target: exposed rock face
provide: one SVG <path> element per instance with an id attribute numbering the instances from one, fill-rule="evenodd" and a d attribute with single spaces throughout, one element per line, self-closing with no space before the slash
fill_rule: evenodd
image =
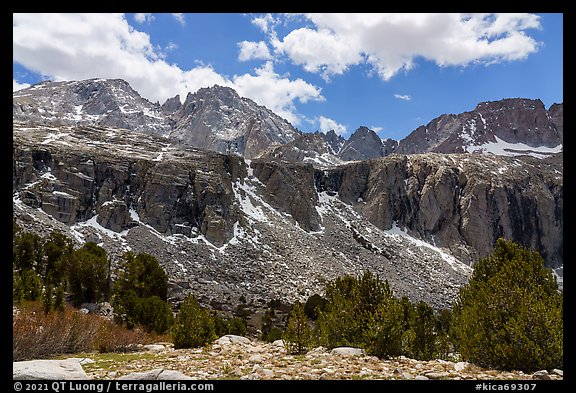
<path id="1" fill-rule="evenodd" d="M 361 127 L 352 134 L 348 140 L 336 135 L 333 130 L 326 133 L 303 134 L 292 142 L 269 149 L 260 155 L 260 158 L 264 158 L 294 162 L 310 163 L 318 167 L 328 167 L 342 164 L 348 161 L 359 161 L 387 156 L 393 152 L 397 146 L 398 142 L 391 139 L 381 140 L 375 132 L 365 127 Z"/>
<path id="2" fill-rule="evenodd" d="M 335 147 L 339 152 L 339 140 L 326 139 L 325 134 L 321 133 L 305 133 L 297 138 L 293 141 L 279 146 L 274 146 L 260 154 L 258 158 L 263 158 L 283 161 L 311 163 L 318 166 L 332 166 L 344 163 L 334 152 Z"/>
<path id="3" fill-rule="evenodd" d="M 14 162 L 14 191 L 26 184 L 21 196 L 23 202 L 41 209 L 61 222 L 70 225 L 83 221 L 94 220 L 100 225 L 115 232 L 120 232 L 141 224 L 149 225 L 161 234 L 183 233 L 189 236 L 193 230 L 202 233 L 211 242 L 221 245 L 232 237 L 235 212 L 231 209 L 233 196 L 232 185 L 233 178 L 237 177 L 245 164 L 237 156 L 226 156 L 189 149 L 178 149 L 174 154 L 169 145 L 147 136 L 123 131 L 107 132 L 94 126 L 78 129 L 63 129 L 58 135 L 59 142 L 47 149 L 41 142 L 38 148 L 19 143 L 19 138 L 15 135 Z M 113 151 L 102 149 L 102 145 L 112 146 L 122 142 L 125 147 Z M 50 141 L 54 134 L 44 134 L 44 141 Z M 30 132 L 28 137 L 40 136 Z"/>
<path id="4" fill-rule="evenodd" d="M 123 80 L 90 79 L 85 81 L 57 82 L 47 81 L 13 93 L 13 121 L 23 121 L 36 124 L 57 126 L 66 125 L 90 125 L 120 128 L 169 137 L 198 148 L 227 153 L 236 153 L 249 158 L 256 156 L 271 145 L 282 144 L 292 141 L 301 134 L 292 125 L 269 110 L 246 98 L 241 98 L 233 89 L 216 85 L 210 88 L 203 88 L 192 94 L 188 94 L 183 105 L 178 95 L 169 99 L 162 105 L 154 104 L 143 98 Z"/>
<path id="5" fill-rule="evenodd" d="M 325 142 L 328 147 L 330 153 L 334 155 L 338 155 L 344 144 L 346 140 L 340 135 L 337 135 L 334 130 L 330 130 L 324 134 L 322 133 L 320 134 L 323 138 Z"/>
<path id="6" fill-rule="evenodd" d="M 557 267 L 562 265 L 563 241 L 562 237 L 563 223 L 562 213 L 563 201 L 563 189 L 561 155 L 542 160 L 525 156 L 513 158 L 480 155 L 470 156 L 427 154 L 407 156 L 394 155 L 381 159 L 346 165 L 336 169 L 323 172 L 317 179 L 317 188 L 336 192 L 344 202 L 354 205 L 373 224 L 383 229 L 398 227 L 417 237 L 451 250 L 454 255 L 470 263 L 488 254 L 497 238 L 502 236 L 541 251 L 549 266 Z"/>
<path id="7" fill-rule="evenodd" d="M 375 158 L 383 157 L 391 149 L 389 144 L 385 147 L 380 137 L 373 131 L 365 127 L 360 127 L 355 131 L 345 143 L 339 153 L 340 158 L 345 161 L 365 160 Z"/>
<path id="8" fill-rule="evenodd" d="M 451 153 L 474 152 L 490 152 L 500 155 L 532 154 L 540 157 L 561 151 L 563 139 L 563 104 L 555 104 L 547 112 L 541 100 L 536 100 L 515 98 L 497 101 L 480 103 L 474 110 L 457 115 L 443 115 L 433 120 L 425 126 L 420 126 L 400 142 L 395 152 L 401 154 L 409 154 L 430 152 Z"/>
<path id="9" fill-rule="evenodd" d="M 125 81 L 121 79 L 92 79 L 83 81 L 58 82 L 46 81 L 13 93 L 13 120 L 48 125 L 75 125 L 80 124 L 106 126 L 133 130 L 156 134 L 163 134 L 169 131 L 170 127 L 167 121 L 162 114 L 159 106 L 143 98 Z"/>
<path id="10" fill-rule="evenodd" d="M 369 270 L 387 279 L 397 295 L 425 301 L 437 308 L 449 305 L 472 270 L 468 265 L 489 252 L 497 237 L 504 236 L 540 251 L 551 268 L 563 264 L 563 170 L 561 154 L 545 159 L 453 154 L 396 155 L 319 170 L 308 164 L 278 162 L 261 159 L 246 161 L 239 156 L 213 153 L 171 143 L 161 138 L 123 130 L 92 127 L 35 127 L 13 125 L 13 178 L 14 216 L 22 227 L 45 235 L 56 228 L 78 240 L 100 242 L 114 258 L 126 250 L 155 254 L 171 278 L 171 298 L 180 299 L 192 291 L 205 304 L 238 304 L 237 299 L 243 294 L 250 305 L 262 305 L 272 299 L 295 301 L 320 292 L 328 279 Z"/>
<path id="11" fill-rule="evenodd" d="M 174 129 L 170 132 L 171 137 L 188 144 L 205 149 L 228 153 L 238 153 L 247 158 L 255 157 L 271 145 L 291 142 L 301 134 L 292 125 L 269 110 L 246 98 L 241 98 L 233 89 L 219 86 L 215 86 L 211 88 L 201 88 L 195 93 L 189 94 L 181 108 L 173 113 L 172 118 L 175 122 Z"/>

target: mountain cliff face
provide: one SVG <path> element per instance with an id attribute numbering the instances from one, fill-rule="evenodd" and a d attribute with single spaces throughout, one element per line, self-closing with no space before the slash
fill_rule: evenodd
<path id="1" fill-rule="evenodd" d="M 236 153 L 251 159 L 270 146 L 291 142 L 301 134 L 292 125 L 269 110 L 246 98 L 241 98 L 233 89 L 219 86 L 200 89 L 196 93 L 188 95 L 182 105 L 179 95 L 169 99 L 162 105 L 150 103 L 130 87 L 128 83 L 120 79 L 114 80 L 92 79 L 91 80 L 68 82 L 44 82 L 14 93 L 13 98 L 13 120 L 55 126 L 66 125 L 90 125 L 120 128 L 162 136 L 202 149 L 228 153 Z"/>
<path id="2" fill-rule="evenodd" d="M 231 88 L 214 87 L 189 94 L 183 104 L 177 95 L 161 105 L 148 102 L 121 80 L 91 80 L 79 82 L 44 83 L 13 93 L 13 214 L 20 226 L 43 235 L 56 228 L 80 242 L 94 241 L 106 248 L 114 259 L 127 250 L 155 255 L 169 274 L 172 298 L 177 300 L 193 291 L 204 303 L 223 308 L 245 296 L 251 304 L 263 305 L 274 298 L 292 302 L 320 292 L 328 279 L 369 270 L 388 280 L 397 295 L 425 301 L 437 308 L 449 305 L 468 278 L 473 263 L 490 252 L 498 236 L 517 241 L 542 253 L 548 267 L 563 271 L 563 105 L 553 105 L 547 112 L 538 100 L 508 100 L 480 104 L 473 112 L 440 116 L 399 143 L 381 140 L 374 131 L 362 126 L 347 140 L 332 132 L 303 134 L 262 106 L 238 96 Z M 425 154 L 394 154 L 400 151 L 421 151 Z M 497 154 L 461 154 L 468 152 L 493 152 Z"/>
<path id="3" fill-rule="evenodd" d="M 211 88 L 202 88 L 193 94 L 189 94 L 181 107 L 172 113 L 171 117 L 174 122 L 174 127 L 170 134 L 172 138 L 199 148 L 228 153 L 237 153 L 247 158 L 253 158 L 271 145 L 286 144 L 301 135 L 292 125 L 269 110 L 246 98 L 242 98 L 231 88 L 215 86 Z"/>
<path id="4" fill-rule="evenodd" d="M 433 120 L 425 126 L 421 126 L 399 142 L 398 146 L 395 152 L 401 154 L 409 154 L 430 152 L 449 153 L 481 153 L 488 152 L 499 155 L 511 155 L 530 154 L 541 157 L 562 151 L 563 133 L 563 104 L 555 104 L 547 111 L 540 100 L 520 99 L 505 99 L 500 101 L 479 103 L 473 111 L 455 115 L 443 115 Z"/>
<path id="5" fill-rule="evenodd" d="M 97 241 L 115 256 L 124 251 L 149 252 L 162 261 L 173 285 L 172 297 L 192 290 L 207 303 L 225 303 L 242 295 L 257 301 L 277 298 L 292 301 L 320 291 L 324 282 L 344 274 L 356 274 L 368 268 L 389 280 L 396 293 L 440 307 L 449 305 L 471 271 L 468 265 L 489 252 L 497 236 L 508 237 L 540 250 L 551 268 L 562 265 L 563 191 L 561 156 L 541 159 L 452 154 L 396 155 L 321 169 L 308 164 L 279 162 L 264 159 L 246 160 L 239 156 L 213 153 L 169 142 L 165 139 L 118 129 L 89 126 L 56 128 L 14 124 L 13 179 L 14 214 L 21 226 L 44 233 L 55 227 L 81 241 Z"/>

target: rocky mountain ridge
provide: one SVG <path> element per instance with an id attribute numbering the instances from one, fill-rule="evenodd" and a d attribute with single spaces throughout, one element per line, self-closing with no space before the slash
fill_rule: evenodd
<path id="1" fill-rule="evenodd" d="M 170 276 L 170 296 L 176 300 L 193 291 L 203 303 L 225 310 L 243 295 L 249 304 L 263 305 L 273 298 L 289 302 L 321 292 L 325 282 L 346 274 L 357 274 L 368 269 L 388 280 L 397 295 L 425 301 L 437 308 L 448 306 L 471 272 L 470 263 L 487 254 L 496 238 L 502 235 L 540 250 L 550 268 L 562 267 L 563 242 L 563 170 L 561 154 L 546 159 L 454 154 L 391 155 L 384 158 L 355 162 L 327 169 L 308 164 L 280 162 L 263 159 L 246 160 L 240 156 L 200 150 L 159 137 L 121 129 L 90 126 L 42 126 L 14 122 L 13 133 L 13 194 L 14 216 L 21 227 L 44 234 L 56 228 L 80 242 L 96 241 L 114 257 L 125 251 L 146 252 L 156 256 Z"/>
<path id="2" fill-rule="evenodd" d="M 69 125 L 90 125 L 128 129 L 159 136 L 195 147 L 225 153 L 235 153 L 249 159 L 261 157 L 326 166 L 387 156 L 393 153 L 414 154 L 431 152 L 450 153 L 490 153 L 498 155 L 529 155 L 543 157 L 562 151 L 563 133 L 563 104 L 554 104 L 547 111 L 540 100 L 516 98 L 478 104 L 474 110 L 456 115 L 445 114 L 416 129 L 400 141 L 389 139 L 382 140 L 374 131 L 361 125 L 347 140 L 331 131 L 312 134 L 302 132 L 271 111 L 249 99 L 239 96 L 233 89 L 216 85 L 188 94 L 184 102 L 177 96 L 168 99 L 164 104 L 152 103 L 143 98 L 124 81 L 119 79 L 92 79 L 83 81 L 59 82 L 43 82 L 13 93 L 13 120 L 50 126 Z"/>

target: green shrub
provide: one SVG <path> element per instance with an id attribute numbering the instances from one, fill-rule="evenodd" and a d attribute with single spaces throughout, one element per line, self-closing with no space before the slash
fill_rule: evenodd
<path id="1" fill-rule="evenodd" d="M 79 249 L 74 251 L 71 256 L 67 267 L 71 296 L 73 303 L 78 306 L 82 303 L 96 303 L 108 299 L 110 282 L 110 262 L 107 257 L 106 251 L 92 242 L 87 242 Z"/>
<path id="2" fill-rule="evenodd" d="M 143 253 L 136 255 L 130 251 L 122 256 L 120 269 L 117 273 L 118 277 L 114 283 L 114 294 L 112 303 L 121 321 L 125 323 L 128 329 L 140 325 L 146 330 L 160 334 L 168 331 L 173 321 L 172 310 L 167 300 L 168 277 L 154 256 Z"/>
<path id="3" fill-rule="evenodd" d="M 410 317 L 409 328 L 403 334 L 403 353 L 408 357 L 419 360 L 430 360 L 435 358 L 438 354 L 436 346 L 437 335 L 436 328 L 436 318 L 434 314 L 434 310 L 429 305 L 420 300 L 413 308 Z"/>
<path id="4" fill-rule="evenodd" d="M 171 326 L 173 321 L 173 317 L 170 304 L 162 300 L 157 295 L 145 298 L 138 298 L 136 305 L 137 308 L 136 313 L 137 317 L 136 324 L 143 326 L 146 331 L 161 334 L 167 332 Z"/>
<path id="5" fill-rule="evenodd" d="M 549 270 L 544 267 L 542 258 L 539 253 L 528 249 L 516 243 L 498 239 L 492 254 L 476 263 L 469 283 L 461 288 L 458 299 L 454 307 L 453 329 L 457 339 L 458 349 L 463 359 L 485 367 L 504 369 L 529 371 L 562 367 L 563 355 L 563 318 L 562 295 L 558 290 L 556 281 Z"/>
<path id="6" fill-rule="evenodd" d="M 40 277 L 31 269 L 24 269 L 19 272 L 13 273 L 13 300 L 18 303 L 23 300 L 33 301 L 39 299 L 42 294 L 42 282 Z"/>
<path id="7" fill-rule="evenodd" d="M 316 323 L 316 334 L 321 345 L 331 348 L 343 346 L 365 347 L 368 330 L 372 328 L 377 311 L 389 300 L 393 298 L 393 294 L 387 282 L 369 272 L 365 272 L 361 277 L 345 276 L 328 283 L 325 290 L 326 303 L 324 309 L 319 311 Z"/>
<path id="8" fill-rule="evenodd" d="M 236 317 L 234 317 L 228 321 L 228 334 L 232 334 L 241 336 L 245 336 L 247 331 L 247 323 L 245 319 Z"/>
<path id="9" fill-rule="evenodd" d="M 396 357 L 402 354 L 402 336 L 404 331 L 403 324 L 403 308 L 401 302 L 394 298 L 390 298 L 379 305 L 375 311 L 369 318 L 369 327 L 364 332 L 364 337 L 365 345 L 368 354 L 382 358 Z"/>
<path id="10" fill-rule="evenodd" d="M 194 295 L 189 295 L 181 305 L 172 327 L 172 338 L 175 348 L 190 348 L 201 347 L 213 341 L 216 337 L 214 320 L 209 310 L 200 306 Z"/>
<path id="11" fill-rule="evenodd" d="M 282 337 L 286 349 L 289 354 L 301 354 L 306 352 L 312 344 L 312 329 L 307 316 L 304 311 L 304 308 L 298 301 L 293 307 L 288 317 L 286 329 Z"/>
<path id="12" fill-rule="evenodd" d="M 123 253 L 120 263 L 120 268 L 117 273 L 118 277 L 114 285 L 116 293 L 123 293 L 131 290 L 135 291 L 137 297 L 142 298 L 147 298 L 155 295 L 165 302 L 167 300 L 168 282 L 167 275 L 154 256 L 144 253 L 135 254 L 131 252 Z"/>
<path id="13" fill-rule="evenodd" d="M 315 294 L 308 298 L 304 306 L 304 311 L 307 316 L 312 320 L 316 320 L 320 311 L 324 309 L 326 304 L 326 300 L 319 295 Z"/>

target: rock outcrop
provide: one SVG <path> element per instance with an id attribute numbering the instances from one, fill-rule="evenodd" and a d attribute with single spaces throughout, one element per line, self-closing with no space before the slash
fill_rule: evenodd
<path id="1" fill-rule="evenodd" d="M 344 144 L 338 155 L 343 161 L 358 161 L 382 157 L 390 154 L 395 148 L 395 141 L 391 140 L 382 141 L 382 139 L 372 130 L 363 126 L 356 130 Z"/>
<path id="2" fill-rule="evenodd" d="M 394 152 L 400 154 L 410 154 L 431 152 L 448 153 L 478 153 L 489 152 L 499 155 L 511 155 L 530 154 L 540 157 L 550 155 L 561 151 L 563 140 L 563 104 L 554 104 L 547 112 L 541 100 L 515 98 L 479 103 L 474 110 L 456 115 L 452 114 L 446 114 L 434 119 L 424 126 L 420 126 L 405 138 L 400 141 Z"/>
<path id="3" fill-rule="evenodd" d="M 233 305 L 241 295 L 248 299 L 248 306 L 258 308 L 274 298 L 289 302 L 321 292 L 325 282 L 339 276 L 370 270 L 387 279 L 397 295 L 425 301 L 437 308 L 449 305 L 471 271 L 469 265 L 491 251 L 492 244 L 501 235 L 541 251 L 549 268 L 563 265 L 563 170 L 561 154 L 545 159 L 452 154 L 395 155 L 328 168 L 315 168 L 312 164 L 289 163 L 263 159 L 246 160 L 236 155 L 225 155 L 171 143 L 162 138 L 116 129 L 87 126 L 54 128 L 15 124 L 13 131 L 13 177 L 14 217 L 22 227 L 44 235 L 55 228 L 81 242 L 91 240 L 103 245 L 114 259 L 124 251 L 146 252 L 156 256 L 171 277 L 171 299 L 179 300 L 192 291 L 204 304 Z"/>
<path id="4" fill-rule="evenodd" d="M 88 380 L 88 376 L 82 367 L 78 359 L 66 359 L 64 360 L 31 360 L 27 361 L 13 362 L 13 380 Z"/>

